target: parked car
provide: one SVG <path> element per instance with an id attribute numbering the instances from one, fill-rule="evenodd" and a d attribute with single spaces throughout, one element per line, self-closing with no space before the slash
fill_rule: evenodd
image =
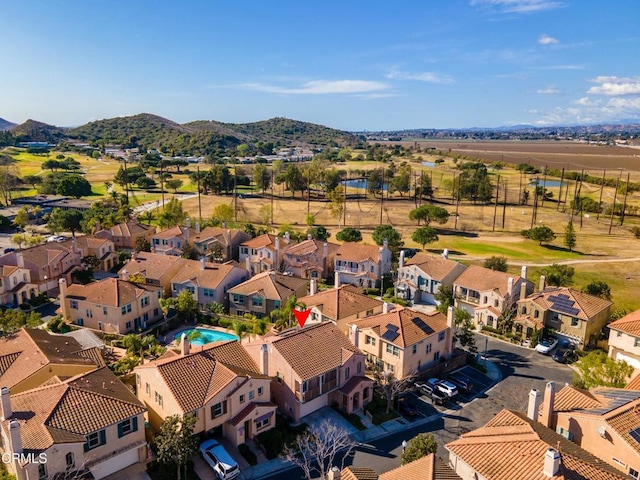
<path id="1" fill-rule="evenodd" d="M 401 414 L 408 416 L 414 416 L 418 415 L 418 411 L 415 405 L 409 399 L 405 398 L 398 398 L 398 409 Z"/>
<path id="2" fill-rule="evenodd" d="M 456 386 L 452 383 L 451 382 L 446 380 L 442 380 L 437 384 L 437 388 L 443 392 L 448 396 L 452 398 L 458 395 L 458 390 Z"/>
<path id="3" fill-rule="evenodd" d="M 468 393 L 472 391 L 474 386 L 469 378 L 459 373 L 454 373 L 448 376 L 448 380 L 452 383 L 458 387 L 458 389 Z"/>
<path id="4" fill-rule="evenodd" d="M 58 242 L 63 242 L 67 240 L 66 237 L 58 235 L 53 235 L 48 237 L 47 237 L 46 241 L 47 243 Z"/>
<path id="5" fill-rule="evenodd" d="M 568 363 L 572 362 L 575 358 L 575 345 L 568 340 L 564 339 L 558 341 L 558 345 L 556 349 L 553 354 L 552 359 L 557 362 L 562 363 Z"/>
<path id="6" fill-rule="evenodd" d="M 549 338 L 541 340 L 536 346 L 535 350 L 539 353 L 547 355 L 557 346 L 558 340 L 554 338 Z"/>
<path id="7" fill-rule="evenodd" d="M 3 252 L 4 254 L 12 252 L 16 250 L 16 249 L 12 247 L 7 247 L 9 248 L 5 248 Z"/>
<path id="8" fill-rule="evenodd" d="M 219 479 L 224 480 L 228 480 L 233 479 L 239 476 L 240 470 L 237 462 L 233 459 L 219 442 L 213 439 L 204 441 L 200 446 L 199 450 L 204 459 L 216 473 Z"/>
<path id="9" fill-rule="evenodd" d="M 449 399 L 449 398 L 445 393 L 438 389 L 426 383 L 416 383 L 415 386 L 418 391 L 426 396 L 431 399 L 434 404 L 441 405 L 445 404 Z"/>

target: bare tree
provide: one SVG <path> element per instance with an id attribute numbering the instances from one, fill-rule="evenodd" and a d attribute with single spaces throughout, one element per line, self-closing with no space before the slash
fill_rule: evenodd
<path id="1" fill-rule="evenodd" d="M 404 391 L 408 388 L 409 382 L 415 378 L 417 372 L 413 372 L 403 379 L 397 379 L 392 372 L 388 371 L 375 373 L 377 391 L 387 400 L 387 408 L 386 412 L 388 413 L 393 405 L 395 399 L 398 394 Z"/>
<path id="2" fill-rule="evenodd" d="M 343 454 L 340 469 L 344 468 L 344 460 L 349 457 L 356 445 L 347 431 L 331 423 L 330 419 L 326 419 L 313 431 L 308 431 L 298 436 L 293 444 L 286 449 L 284 455 L 286 460 L 302 469 L 307 480 L 318 478 L 322 480 L 326 480 L 338 454 Z"/>

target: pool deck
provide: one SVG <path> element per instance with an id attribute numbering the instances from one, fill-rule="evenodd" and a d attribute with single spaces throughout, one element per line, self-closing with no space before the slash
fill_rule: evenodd
<path id="1" fill-rule="evenodd" d="M 177 334 L 186 330 L 200 329 L 204 330 L 208 330 L 213 332 L 217 332 L 235 336 L 235 334 L 225 328 L 202 324 L 190 325 L 184 324 L 177 328 L 170 331 L 165 335 L 160 340 L 161 345 L 166 346 L 178 346 L 179 342 L 180 341 L 175 338 Z M 245 340 L 243 337 L 243 343 Z"/>

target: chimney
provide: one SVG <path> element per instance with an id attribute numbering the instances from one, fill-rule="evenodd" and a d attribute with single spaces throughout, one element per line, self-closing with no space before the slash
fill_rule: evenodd
<path id="1" fill-rule="evenodd" d="M 250 255 L 245 258 L 245 268 L 249 273 L 249 277 L 250 279 L 252 275 L 251 260 Z"/>
<path id="2" fill-rule="evenodd" d="M 315 295 L 317 292 L 317 280 L 315 279 L 311 279 L 310 282 L 310 295 Z"/>
<path id="3" fill-rule="evenodd" d="M 529 394 L 528 401 L 527 417 L 532 420 L 537 422 L 539 418 L 539 408 L 542 402 L 542 394 L 536 389 L 532 389 Z"/>
<path id="4" fill-rule="evenodd" d="M 3 387 L 0 391 L 0 416 L 1 420 L 8 420 L 12 415 L 12 410 L 10 396 L 10 391 L 8 387 Z"/>
<path id="5" fill-rule="evenodd" d="M 340 275 L 339 271 L 335 271 L 334 278 L 334 288 L 339 288 L 340 286 Z"/>
<path id="6" fill-rule="evenodd" d="M 78 252 L 77 245 L 77 241 L 75 236 L 73 236 L 71 242 L 72 253 L 77 254 Z"/>
<path id="7" fill-rule="evenodd" d="M 227 228 L 225 236 L 224 237 L 226 244 L 226 259 L 228 260 L 232 259 L 233 255 L 232 247 L 231 234 L 231 230 Z"/>
<path id="8" fill-rule="evenodd" d="M 206 268 L 206 261 L 204 256 L 200 258 L 200 270 L 205 270 Z"/>
<path id="9" fill-rule="evenodd" d="M 130 278 L 129 273 L 127 269 L 123 269 L 121 273 L 121 279 L 124 281 L 129 281 Z"/>
<path id="10" fill-rule="evenodd" d="M 188 217 L 186 220 L 186 227 L 184 231 L 185 241 L 187 243 L 189 243 L 189 232 L 191 227 L 190 224 L 190 220 Z"/>
<path id="11" fill-rule="evenodd" d="M 443 251 L 442 256 L 443 258 L 448 259 L 449 253 L 448 249 L 446 247 Z"/>
<path id="12" fill-rule="evenodd" d="M 16 255 L 17 266 L 21 268 L 25 268 L 24 257 L 24 256 L 23 252 L 17 252 Z"/>
<path id="13" fill-rule="evenodd" d="M 543 275 L 540 276 L 539 285 L 539 291 L 544 291 L 546 287 L 546 277 Z"/>
<path id="14" fill-rule="evenodd" d="M 201 223 L 197 222 L 195 224 L 195 230 L 198 235 L 200 232 L 200 224 Z"/>
<path id="15" fill-rule="evenodd" d="M 341 476 L 341 472 L 340 470 L 337 466 L 333 466 L 328 473 L 328 477 L 327 475 L 328 480 L 340 480 Z"/>
<path id="16" fill-rule="evenodd" d="M 521 283 L 520 290 L 520 298 L 518 299 L 522 300 L 526 298 L 526 292 L 527 286 L 526 281 L 525 281 Z"/>
<path id="17" fill-rule="evenodd" d="M 60 278 L 58 284 L 59 282 L 59 295 L 62 312 L 63 317 L 65 321 L 69 319 L 66 303 L 67 289 L 67 283 L 65 278 Z"/>
<path id="18" fill-rule="evenodd" d="M 307 234 L 307 240 L 312 240 L 313 238 L 312 234 L 308 233 L 310 234 Z"/>
<path id="19" fill-rule="evenodd" d="M 11 453 L 15 454 L 23 452 L 21 436 L 21 426 L 17 420 L 11 420 L 9 424 L 10 432 Z"/>
<path id="20" fill-rule="evenodd" d="M 403 250 L 401 250 L 399 256 L 399 268 L 403 268 L 405 265 L 405 251 Z"/>
<path id="21" fill-rule="evenodd" d="M 558 451 L 550 447 L 545 453 L 544 459 L 544 463 L 543 474 L 549 477 L 553 477 L 557 475 L 559 470 L 560 462 L 560 455 Z"/>
<path id="22" fill-rule="evenodd" d="M 325 242 L 323 245 L 323 255 L 325 259 L 326 262 L 329 256 L 329 250 L 328 243 Z"/>
<path id="23" fill-rule="evenodd" d="M 527 278 L 528 270 L 526 265 L 523 265 L 521 269 L 521 277 L 526 280 Z"/>
<path id="24" fill-rule="evenodd" d="M 288 230 L 284 235 L 285 241 L 287 244 L 290 243 L 290 234 Z"/>
<path id="25" fill-rule="evenodd" d="M 514 284 L 514 281 L 512 277 L 509 277 L 508 279 L 507 290 L 507 295 L 508 293 L 511 297 L 512 296 Z"/>
<path id="26" fill-rule="evenodd" d="M 545 427 L 551 428 L 551 425 L 553 416 L 553 412 L 555 397 L 555 383 L 551 381 L 547 383 L 545 390 L 543 402 L 541 422 Z"/>
<path id="27" fill-rule="evenodd" d="M 189 355 L 190 351 L 190 343 L 187 337 L 186 333 L 183 333 L 180 338 L 180 351 L 182 356 L 186 356 Z"/>
<path id="28" fill-rule="evenodd" d="M 389 303 L 387 302 L 383 302 L 382 311 L 383 314 L 385 314 L 389 313 Z"/>
<path id="29" fill-rule="evenodd" d="M 186 220 L 186 227 L 187 229 L 191 228 L 191 221 L 189 217 L 187 217 Z"/>
<path id="30" fill-rule="evenodd" d="M 349 334 L 350 340 L 353 345 L 357 347 L 359 346 L 359 330 L 357 325 L 353 324 L 352 323 L 349 330 Z"/>
<path id="31" fill-rule="evenodd" d="M 263 343 L 260 348 L 260 361 L 259 365 L 261 369 L 261 373 L 264 375 L 268 375 L 268 345 L 267 343 Z"/>
<path id="32" fill-rule="evenodd" d="M 95 232 L 99 232 L 101 229 L 101 223 L 99 219 L 97 219 L 95 223 Z"/>
<path id="33" fill-rule="evenodd" d="M 449 306 L 447 310 L 447 327 L 450 328 L 453 333 L 455 327 L 454 314 L 454 308 L 453 306 Z"/>

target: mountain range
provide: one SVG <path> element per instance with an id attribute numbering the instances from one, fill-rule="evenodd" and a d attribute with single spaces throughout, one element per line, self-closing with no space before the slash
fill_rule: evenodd
<path id="1" fill-rule="evenodd" d="M 9 121 L 2 118 L 0 118 L 0 131 L 10 130 L 16 126 L 18 125 L 14 123 Z"/>

